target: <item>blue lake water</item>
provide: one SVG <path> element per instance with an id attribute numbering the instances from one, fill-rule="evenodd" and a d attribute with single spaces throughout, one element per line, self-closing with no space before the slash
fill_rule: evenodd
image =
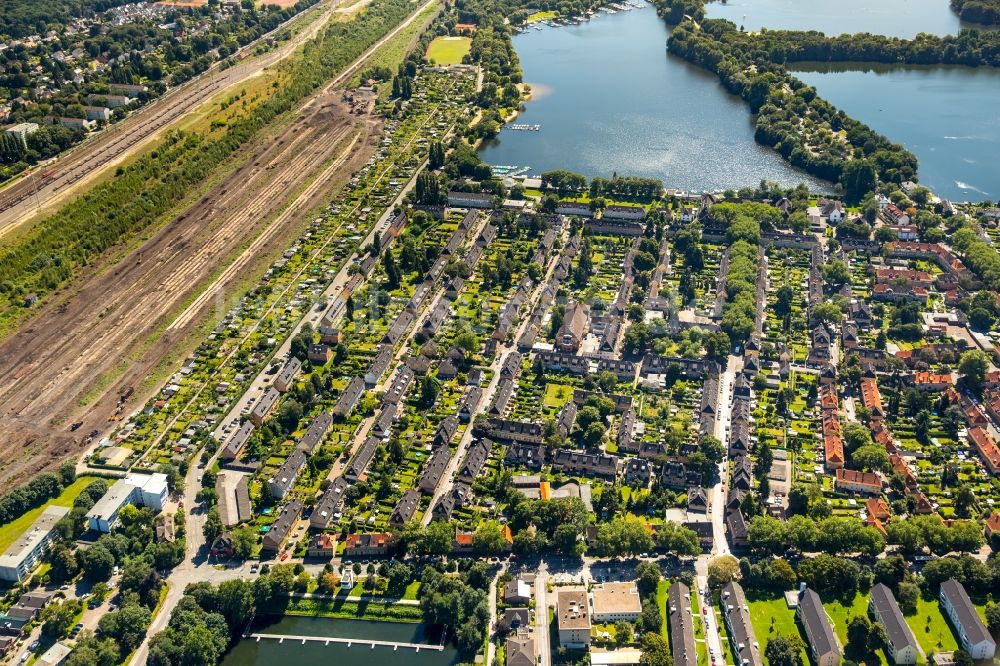
<path id="1" fill-rule="evenodd" d="M 714 76 L 666 53 L 667 29 L 650 6 L 639 10 L 600 15 L 581 25 L 531 30 L 514 38 L 526 81 L 532 85 L 534 96 L 516 122 L 542 125 L 539 132 L 504 129 L 497 140 L 485 146 L 480 154 L 488 164 L 530 166 L 534 174 L 561 167 L 592 177 L 617 173 L 662 179 L 666 186 L 694 190 L 724 189 L 758 184 L 762 178 L 790 186 L 804 181 L 811 187 L 827 191 L 831 186 L 787 165 L 776 153 L 755 143 L 748 108 L 742 100 L 725 92 Z"/>

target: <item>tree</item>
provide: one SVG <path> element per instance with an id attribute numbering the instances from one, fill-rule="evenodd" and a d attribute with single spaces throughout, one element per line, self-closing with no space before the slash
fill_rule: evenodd
<path id="1" fill-rule="evenodd" d="M 913 582 L 904 581 L 899 584 L 896 593 L 897 600 L 904 614 L 912 614 L 916 612 L 918 604 L 920 593 L 919 587 Z"/>
<path id="2" fill-rule="evenodd" d="M 990 602 L 986 604 L 985 613 L 987 624 L 991 631 L 995 632 L 1000 629 L 1000 604 L 994 602 Z"/>
<path id="3" fill-rule="evenodd" d="M 497 521 L 484 521 L 477 528 L 473 534 L 473 548 L 476 553 L 482 555 L 497 555 L 501 553 L 505 550 L 507 543 L 503 535 L 502 527 Z"/>
<path id="4" fill-rule="evenodd" d="M 435 521 L 430 524 L 424 532 L 423 539 L 424 552 L 433 555 L 447 555 L 451 550 L 455 535 L 454 526 L 448 522 L 444 521 Z"/>
<path id="5" fill-rule="evenodd" d="M 708 574 L 709 584 L 714 587 L 719 587 L 738 578 L 740 571 L 739 562 L 734 556 L 727 554 L 715 556 L 709 563 L 708 568 Z"/>
<path id="6" fill-rule="evenodd" d="M 767 660 L 768 666 L 801 666 L 802 662 L 801 655 L 802 646 L 799 638 L 792 636 L 777 636 L 774 638 L 769 639 L 765 651 L 765 656 Z"/>
<path id="7" fill-rule="evenodd" d="M 680 556 L 695 556 L 701 553 L 700 538 L 696 532 L 676 522 L 665 522 L 656 536 L 657 547 Z"/>
<path id="8" fill-rule="evenodd" d="M 842 312 L 839 306 L 831 302 L 824 302 L 815 306 L 812 311 L 812 319 L 813 323 L 827 322 L 828 323 L 836 323 L 840 321 L 842 317 Z"/>
<path id="9" fill-rule="evenodd" d="M 835 259 L 827 263 L 822 266 L 822 274 L 825 281 L 834 287 L 838 288 L 843 285 L 849 283 L 851 278 L 850 272 L 847 266 L 843 261 Z"/>
<path id="10" fill-rule="evenodd" d="M 137 648 L 144 638 L 151 619 L 150 610 L 138 604 L 126 604 L 116 611 L 104 615 L 99 622 L 101 634 L 114 638 L 121 647 L 122 652 L 126 654 Z"/>
<path id="11" fill-rule="evenodd" d="M 224 528 L 216 506 L 209 509 L 203 529 L 203 534 L 206 541 L 210 546 L 222 533 Z"/>
<path id="12" fill-rule="evenodd" d="M 654 542 L 645 524 L 641 519 L 629 517 L 617 517 L 599 526 L 597 538 L 597 551 L 605 555 L 621 555 L 638 554 L 653 550 Z"/>
<path id="13" fill-rule="evenodd" d="M 616 646 L 623 647 L 631 643 L 634 638 L 634 628 L 632 624 L 623 621 L 615 622 L 614 628 L 615 630 Z"/>
<path id="14" fill-rule="evenodd" d="M 887 472 L 892 469 L 888 454 L 884 447 L 874 444 L 869 444 L 861 447 L 853 452 L 852 457 L 856 467 L 866 471 L 879 472 Z"/>
<path id="15" fill-rule="evenodd" d="M 115 563 L 115 558 L 105 545 L 99 542 L 86 550 L 81 550 L 78 556 L 78 560 L 81 566 L 85 578 L 92 582 L 108 580 L 111 576 Z"/>
<path id="16" fill-rule="evenodd" d="M 843 169 L 840 180 L 845 192 L 845 197 L 848 203 L 855 204 L 859 202 L 878 185 L 878 174 L 874 164 L 867 160 L 852 159 L 847 162 Z"/>
<path id="17" fill-rule="evenodd" d="M 242 527 L 235 530 L 231 533 L 234 549 L 234 555 L 241 559 L 248 559 L 252 553 L 257 540 L 257 533 L 250 527 Z"/>
<path id="18" fill-rule="evenodd" d="M 990 365 L 989 359 L 985 352 L 976 349 L 965 352 L 961 357 L 958 368 L 959 372 L 963 379 L 970 388 L 977 393 L 981 391 L 983 382 Z"/>
<path id="19" fill-rule="evenodd" d="M 640 640 L 640 646 L 642 653 L 639 660 L 640 666 L 674 666 L 674 663 L 668 642 L 663 637 L 651 631 L 645 633 Z"/>
<path id="20" fill-rule="evenodd" d="M 64 601 L 51 603 L 43 609 L 40 618 L 43 623 L 42 628 L 42 635 L 52 639 L 59 639 L 67 634 L 82 606 L 81 602 L 74 600 L 66 600 Z"/>
<path id="21" fill-rule="evenodd" d="M 662 578 L 660 570 L 655 563 L 643 561 L 636 566 L 635 572 L 637 579 L 637 584 L 640 594 L 646 596 L 655 593 L 659 582 Z"/>

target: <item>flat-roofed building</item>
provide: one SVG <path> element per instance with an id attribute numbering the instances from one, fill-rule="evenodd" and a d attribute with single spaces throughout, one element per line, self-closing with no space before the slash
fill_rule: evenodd
<path id="1" fill-rule="evenodd" d="M 18 583 L 29 575 L 49 547 L 56 524 L 70 512 L 67 507 L 49 506 L 44 509 L 41 514 L 24 533 L 19 536 L 0 556 L 0 580 Z"/>
<path id="2" fill-rule="evenodd" d="M 561 647 L 569 649 L 584 650 L 589 649 L 591 637 L 591 623 L 588 597 L 585 590 L 560 590 L 557 595 L 557 620 L 559 643 Z"/>
<path id="3" fill-rule="evenodd" d="M 885 644 L 886 653 L 893 663 L 899 666 L 908 666 L 916 663 L 921 654 L 919 646 L 912 630 L 907 623 L 890 588 L 879 582 L 871 589 L 869 604 L 869 611 L 876 621 L 882 625 L 885 630 L 887 640 Z"/>
<path id="4" fill-rule="evenodd" d="M 641 600 L 635 582 L 621 582 L 619 583 L 606 583 L 594 587 L 592 593 L 593 606 L 592 621 L 601 624 L 608 624 L 621 621 L 626 622 L 634 622 L 640 618 L 642 611 Z"/>
<path id="5" fill-rule="evenodd" d="M 697 653 L 696 649 L 690 590 L 687 585 L 679 581 L 675 581 L 668 590 L 668 620 L 669 624 L 671 649 L 675 666 L 697 666 Z"/>
<path id="6" fill-rule="evenodd" d="M 86 515 L 90 529 L 100 532 L 109 532 L 117 522 L 120 510 L 129 504 L 151 508 L 155 514 L 161 512 L 168 496 L 167 478 L 165 474 L 143 474 L 131 473 L 115 482 L 102 498 L 96 502 Z"/>
<path id="7" fill-rule="evenodd" d="M 967 652 L 976 660 L 993 659 L 996 649 L 996 643 L 980 618 L 962 584 L 953 578 L 941 583 L 939 598 L 942 608 L 948 616 L 955 630 L 961 646 Z"/>
<path id="8" fill-rule="evenodd" d="M 842 655 L 840 646 L 829 617 L 826 613 L 819 595 L 813 589 L 805 588 L 800 593 L 796 613 L 805 631 L 813 661 L 816 666 L 839 666 Z"/>

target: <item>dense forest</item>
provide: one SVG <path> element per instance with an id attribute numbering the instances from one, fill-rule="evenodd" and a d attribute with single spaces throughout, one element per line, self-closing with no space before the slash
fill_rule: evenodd
<path id="1" fill-rule="evenodd" d="M 41 295 L 58 288 L 81 267 L 91 262 L 109 247 L 152 223 L 222 162 L 232 156 L 274 118 L 285 112 L 350 62 L 413 11 L 414 6 L 406 0 L 386 0 L 347 23 L 330 23 L 320 41 L 313 40 L 305 46 L 301 57 L 291 61 L 288 82 L 242 120 L 231 123 L 226 133 L 217 139 L 206 139 L 194 134 L 172 133 L 166 142 L 121 171 L 116 178 L 95 188 L 40 224 L 28 235 L 0 253 L 0 293 L 6 300 L 0 307 L 0 321 L 14 317 L 24 294 L 34 291 Z M 95 219 L 102 220 L 102 225 L 93 225 Z"/>
<path id="2" fill-rule="evenodd" d="M 959 15 L 962 20 L 989 25 L 995 25 L 1000 24 L 1000 0 L 951 0 L 951 8 Z"/>

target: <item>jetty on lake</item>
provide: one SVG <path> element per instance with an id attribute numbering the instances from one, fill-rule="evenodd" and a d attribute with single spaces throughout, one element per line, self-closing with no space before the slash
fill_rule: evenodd
<path id="1" fill-rule="evenodd" d="M 287 641 L 306 643 L 321 643 L 325 645 L 336 644 L 346 644 L 349 648 L 356 644 L 360 646 L 368 646 L 373 650 L 376 646 L 385 647 L 392 647 L 394 651 L 400 648 L 413 649 L 417 652 L 421 650 L 443 651 L 444 645 L 440 645 L 387 641 L 358 638 L 345 638 L 280 634 L 256 633 L 251 633 L 246 637 L 258 641 L 265 640 L 276 640 L 280 643 Z"/>

